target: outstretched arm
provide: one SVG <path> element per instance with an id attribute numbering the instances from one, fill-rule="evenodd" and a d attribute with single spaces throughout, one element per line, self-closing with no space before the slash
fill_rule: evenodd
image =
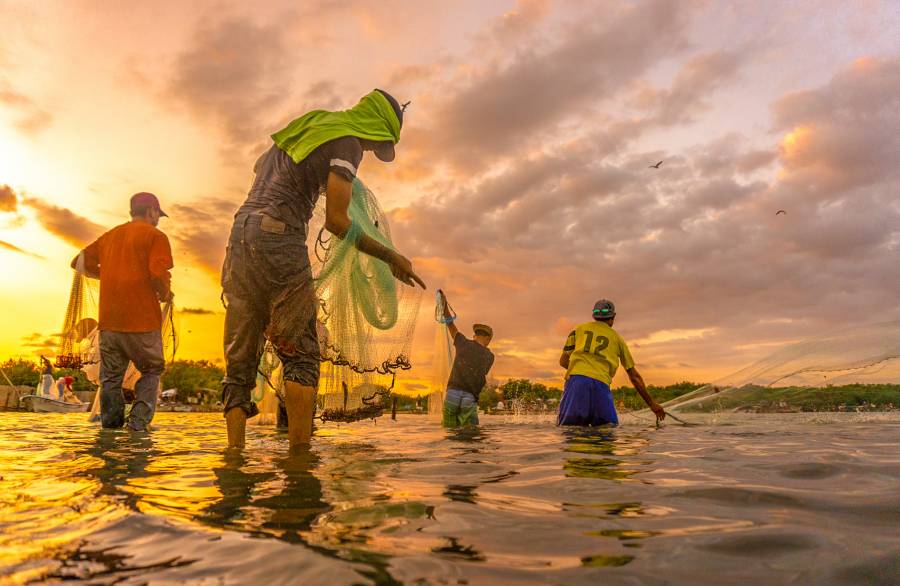
<path id="1" fill-rule="evenodd" d="M 455 321 L 451 320 L 446 322 L 451 339 L 455 339 L 458 332 L 458 328 L 455 324 Z M 445 294 L 443 295 L 444 305 L 443 309 L 445 318 L 451 318 L 452 314 L 450 310 L 449 304 Z"/>
<path id="2" fill-rule="evenodd" d="M 642 377 L 634 366 L 626 371 L 631 382 L 634 387 L 648 406 L 655 414 L 660 421 L 664 419 L 665 415 L 664 409 L 654 401 L 647 391 L 644 381 Z"/>
<path id="3" fill-rule="evenodd" d="M 342 176 L 330 171 L 326 188 L 326 210 L 325 229 L 342 239 L 351 225 L 351 220 L 348 214 L 348 209 L 352 194 L 352 183 Z M 388 264 L 395 278 L 411 286 L 418 284 L 424 289 L 426 285 L 412 269 L 411 262 L 404 256 L 384 246 L 363 233 L 356 243 L 357 249 L 364 253 L 379 259 Z"/>

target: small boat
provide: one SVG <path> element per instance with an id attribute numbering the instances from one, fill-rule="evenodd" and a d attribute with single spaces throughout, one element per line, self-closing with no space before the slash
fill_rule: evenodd
<path id="1" fill-rule="evenodd" d="M 37 395 L 31 394 L 20 397 L 20 401 L 27 411 L 37 412 L 66 413 L 87 412 L 90 404 L 81 402 L 77 403 L 71 403 Z"/>

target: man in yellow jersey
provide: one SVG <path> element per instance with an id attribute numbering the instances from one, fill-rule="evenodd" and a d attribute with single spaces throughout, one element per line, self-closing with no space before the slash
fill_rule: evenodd
<path id="1" fill-rule="evenodd" d="M 611 383 L 620 363 L 626 370 L 632 384 L 660 421 L 666 416 L 663 408 L 653 400 L 647 391 L 643 379 L 635 368 L 634 361 L 623 338 L 612 327 L 616 314 L 613 302 L 603 299 L 596 303 L 593 310 L 593 321 L 579 325 L 569 335 L 558 363 L 567 370 L 565 388 L 558 415 L 558 425 L 571 425 L 594 426 L 607 424 L 618 425 L 618 419 L 610 388 Z"/>

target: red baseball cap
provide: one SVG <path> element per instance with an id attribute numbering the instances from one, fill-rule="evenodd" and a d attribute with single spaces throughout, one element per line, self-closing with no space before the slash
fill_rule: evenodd
<path id="1" fill-rule="evenodd" d="M 167 217 L 169 216 L 162 210 L 158 199 L 154 194 L 147 192 L 140 192 L 132 195 L 130 202 L 130 207 L 131 211 L 151 209 L 159 210 L 160 216 Z"/>

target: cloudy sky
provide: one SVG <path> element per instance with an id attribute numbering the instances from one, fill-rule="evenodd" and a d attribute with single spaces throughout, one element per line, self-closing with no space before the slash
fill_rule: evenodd
<path id="1" fill-rule="evenodd" d="M 311 108 L 346 109 L 375 86 L 411 102 L 394 164 L 382 164 L 367 154 L 359 174 L 390 212 L 395 239 L 430 286 L 445 288 L 465 327 L 477 320 L 495 326 L 496 378 L 529 377 L 560 385 L 559 350 L 572 326 L 588 319 L 595 299 L 611 298 L 618 306 L 617 328 L 627 339 L 648 383 L 715 380 L 789 343 L 850 323 L 900 319 L 900 43 L 900 3 L 892 0 L 758 2 L 550 0 L 443 2 L 325 0 L 298 2 L 21 2 L 4 0 L 0 7 L 0 266 L 3 274 L 0 356 L 32 356 L 60 329 L 71 276 L 67 262 L 82 245 L 127 218 L 127 198 L 136 191 L 155 191 L 172 217 L 159 226 L 172 238 L 183 358 L 221 358 L 221 318 L 218 277 L 231 216 L 247 192 L 253 162 L 282 124 Z M 416 330 L 412 370 L 403 381 L 411 391 L 429 379 L 434 329 L 427 294 Z"/>

